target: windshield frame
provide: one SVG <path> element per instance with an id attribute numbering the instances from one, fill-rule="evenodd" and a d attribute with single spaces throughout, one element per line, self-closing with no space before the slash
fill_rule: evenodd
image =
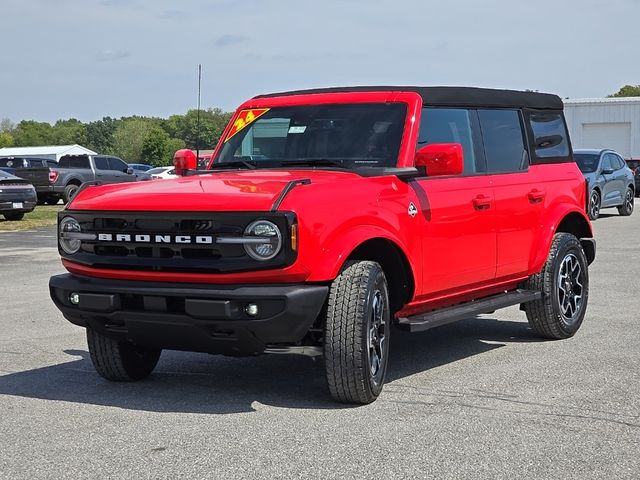
<path id="1" fill-rule="evenodd" d="M 222 151 L 226 139 L 233 125 L 243 110 L 252 109 L 302 106 L 309 105 L 316 105 L 378 103 L 405 103 L 407 107 L 403 130 L 401 137 L 397 163 L 391 168 L 413 167 L 415 153 L 412 147 L 417 140 L 416 118 L 419 118 L 423 100 L 417 92 L 381 92 L 373 90 L 369 92 L 346 92 L 314 94 L 289 95 L 273 97 L 254 98 L 240 105 L 228 123 L 212 155 L 207 167 L 209 169 L 214 169 Z M 318 165 L 311 168 L 337 169 L 336 166 Z M 288 166 L 284 165 L 276 168 L 293 169 L 305 168 L 302 166 Z M 372 167 L 383 171 L 384 167 Z"/>

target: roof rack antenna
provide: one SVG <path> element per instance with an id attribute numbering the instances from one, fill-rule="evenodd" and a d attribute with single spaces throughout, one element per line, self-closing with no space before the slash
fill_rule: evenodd
<path id="1" fill-rule="evenodd" d="M 201 78 L 202 68 L 201 64 L 198 64 L 198 85 L 197 108 L 197 117 L 196 140 L 196 168 L 198 168 L 198 163 L 200 155 L 199 156 L 200 136 L 200 121 L 201 99 Z"/>

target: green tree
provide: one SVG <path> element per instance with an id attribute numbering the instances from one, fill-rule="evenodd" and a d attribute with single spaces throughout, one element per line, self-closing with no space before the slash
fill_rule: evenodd
<path id="1" fill-rule="evenodd" d="M 72 118 L 67 120 L 59 120 L 53 125 L 51 139 L 54 145 L 86 144 L 86 127 L 83 123 L 76 119 Z"/>
<path id="2" fill-rule="evenodd" d="M 129 163 L 143 163 L 143 149 L 145 141 L 147 137 L 153 128 L 153 123 L 140 119 L 128 119 L 120 123 L 113 135 L 113 153 Z"/>
<path id="3" fill-rule="evenodd" d="M 120 121 L 109 117 L 104 117 L 103 119 L 86 124 L 85 128 L 86 142 L 86 147 L 99 153 L 112 154 L 114 153 L 114 134 L 120 123 Z"/>
<path id="4" fill-rule="evenodd" d="M 143 144 L 142 153 L 142 158 L 144 162 L 157 166 L 162 166 L 169 165 L 176 150 L 184 147 L 184 141 L 180 139 L 171 138 L 164 130 L 159 127 L 153 127 L 147 136 Z"/>
<path id="5" fill-rule="evenodd" d="M 626 85 L 621 87 L 619 91 L 615 93 L 607 96 L 610 97 L 640 97 L 640 85 Z"/>
<path id="6" fill-rule="evenodd" d="M 230 118 L 231 114 L 223 112 L 220 108 L 212 108 L 200 111 L 200 131 L 198 136 L 198 110 L 190 110 L 184 115 L 173 115 L 161 124 L 166 132 L 172 137 L 184 140 L 187 148 L 196 149 L 210 149 L 216 144 Z"/>
<path id="7" fill-rule="evenodd" d="M 10 147 L 14 145 L 14 139 L 10 132 L 6 132 L 0 131 L 0 148 L 6 147 Z"/>
<path id="8" fill-rule="evenodd" d="M 49 123 L 43 122 L 38 122 L 31 120 L 22 120 L 16 127 L 13 134 L 16 146 L 40 146 L 52 144 L 53 138 L 53 128 Z"/>

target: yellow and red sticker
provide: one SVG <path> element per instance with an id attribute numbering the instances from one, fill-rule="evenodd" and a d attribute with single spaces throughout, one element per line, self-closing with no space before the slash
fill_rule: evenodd
<path id="1" fill-rule="evenodd" d="M 269 108 L 257 108 L 253 109 L 249 109 L 241 110 L 236 117 L 224 141 L 225 143 L 233 136 L 256 120 L 270 110 Z"/>

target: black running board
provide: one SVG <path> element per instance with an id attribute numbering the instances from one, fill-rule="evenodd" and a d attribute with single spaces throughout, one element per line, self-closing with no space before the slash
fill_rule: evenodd
<path id="1" fill-rule="evenodd" d="M 487 313 L 506 307 L 541 299 L 543 294 L 539 291 L 535 291 L 518 289 L 516 290 L 476 300 L 414 316 L 401 318 L 398 320 L 398 324 L 401 329 L 411 332 L 416 332 L 423 331 L 457 321 L 470 318 L 476 315 Z"/>

